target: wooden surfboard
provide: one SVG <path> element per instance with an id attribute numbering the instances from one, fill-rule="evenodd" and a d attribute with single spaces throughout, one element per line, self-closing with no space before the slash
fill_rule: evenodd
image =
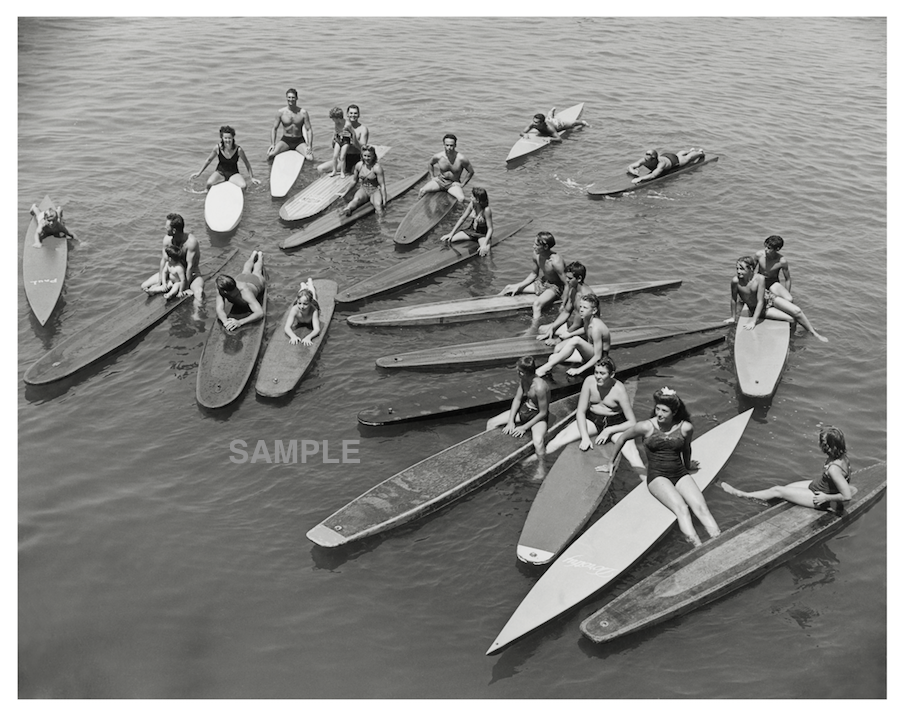
<path id="1" fill-rule="evenodd" d="M 303 228 L 294 232 L 282 242 L 281 248 L 285 250 L 294 249 L 329 235 L 375 212 L 374 205 L 369 201 L 349 215 L 344 215 L 338 209 L 317 218 Z M 428 172 L 424 171 L 418 174 L 389 185 L 386 189 L 388 203 L 405 193 L 426 176 Z"/>
<path id="2" fill-rule="evenodd" d="M 325 210 L 346 193 L 353 183 L 352 175 L 348 175 L 343 178 L 337 176 L 323 176 L 315 180 L 289 200 L 282 205 L 279 211 L 280 218 L 287 222 L 297 221 L 309 218 Z M 379 162 L 390 150 L 389 146 L 375 146 Z"/>
<path id="3" fill-rule="evenodd" d="M 767 398 L 772 396 L 785 370 L 789 352 L 791 326 L 790 322 L 765 318 L 761 320 L 751 331 L 743 327 L 751 321 L 745 306 L 736 325 L 734 341 L 734 358 L 736 375 L 739 389 L 746 396 L 752 398 Z"/>
<path id="4" fill-rule="evenodd" d="M 391 400 L 370 406 L 359 411 L 358 422 L 368 426 L 398 425 L 414 421 L 469 414 L 482 411 L 500 412 L 509 406 L 516 393 L 518 379 L 507 369 L 482 373 L 449 374 L 443 378 L 440 388 L 422 389 L 395 395 Z M 672 337 L 658 341 L 617 348 L 614 353 L 619 379 L 628 378 L 647 368 L 716 344 L 724 340 L 727 333 L 724 325 L 720 330 Z M 551 383 L 553 399 L 580 391 L 583 379 L 566 377 L 567 364 L 556 365 L 546 379 Z"/>
<path id="5" fill-rule="evenodd" d="M 233 331 L 227 331 L 217 317 L 210 328 L 210 332 L 201 355 L 197 371 L 196 398 L 199 404 L 210 409 L 221 408 L 231 403 L 240 396 L 247 384 L 257 360 L 265 331 L 266 315 L 269 288 L 268 283 L 262 297 L 263 318 L 240 327 Z"/>
<path id="6" fill-rule="evenodd" d="M 446 191 L 441 191 L 434 193 L 429 193 L 420 198 L 413 206 L 401 222 L 393 238 L 395 243 L 404 245 L 411 244 L 424 236 L 436 226 L 447 216 L 457 203 L 456 199 Z"/>
<path id="7" fill-rule="evenodd" d="M 498 476 L 535 451 L 531 437 L 516 438 L 502 432 L 501 427 L 482 432 L 433 455 L 385 480 L 334 513 L 307 533 L 307 538 L 322 547 L 336 547 L 392 529 L 437 510 Z M 551 404 L 548 437 L 552 436 L 573 417 L 578 395 Z"/>
<path id="8" fill-rule="evenodd" d="M 54 382 L 71 375 L 105 357 L 152 327 L 185 301 L 194 297 L 184 296 L 166 300 L 163 294 L 149 295 L 141 292 L 83 328 L 58 344 L 32 365 L 24 375 L 24 381 L 29 384 L 38 385 Z M 218 257 L 203 260 L 200 266 L 208 285 L 217 273 L 233 263 L 238 250 L 233 249 Z"/>
<path id="9" fill-rule="evenodd" d="M 237 184 L 226 181 L 212 186 L 207 192 L 204 211 L 206 223 L 210 230 L 221 233 L 226 233 L 236 228 L 241 219 L 244 202 L 244 192 Z"/>
<path id="10" fill-rule="evenodd" d="M 478 244 L 474 241 L 442 245 L 400 262 L 362 281 L 339 293 L 336 298 L 337 303 L 350 303 L 393 290 L 410 283 L 436 274 L 478 255 Z M 532 222 L 530 217 L 518 223 L 514 227 L 496 231 L 492 237 L 492 248 L 512 236 Z"/>
<path id="11" fill-rule="evenodd" d="M 529 510 L 517 547 L 517 556 L 521 561 L 536 565 L 546 565 L 561 552 L 581 530 L 599 506 L 611 484 L 621 457 L 617 457 L 612 472 L 597 472 L 594 467 L 607 464 L 615 446 L 611 441 L 584 451 L 579 450 L 580 436 L 578 440 L 566 445 L 543 482 Z M 638 384 L 635 378 L 624 383 L 630 401 L 633 403 Z"/>
<path id="12" fill-rule="evenodd" d="M 580 627 L 583 634 L 593 642 L 604 643 L 684 614 L 724 596 L 762 576 L 809 547 L 835 535 L 881 500 L 886 492 L 886 463 L 882 462 L 853 473 L 854 496 L 840 514 L 803 507 L 783 501 L 750 518 L 662 567 L 583 621 Z M 798 478 L 788 476 L 785 481 Z"/>
<path id="13" fill-rule="evenodd" d="M 512 147 L 506 159 L 507 164 L 543 149 L 552 142 L 549 137 L 530 133 L 526 133 Z M 580 118 L 585 103 L 580 103 L 556 113 L 555 119 L 567 122 L 572 122 Z M 568 130 L 558 131 L 559 136 L 563 138 L 568 134 Z"/>
<path id="14" fill-rule="evenodd" d="M 285 196 L 293 185 L 300 173 L 305 161 L 305 155 L 295 150 L 288 150 L 278 154 L 273 158 L 270 173 L 270 190 L 272 198 L 280 198 Z"/>
<path id="15" fill-rule="evenodd" d="M 292 391 L 306 374 L 323 343 L 334 312 L 334 297 L 337 291 L 337 283 L 331 280 L 314 280 L 319 308 L 319 318 L 321 331 L 310 347 L 300 344 L 292 345 L 283 328 L 289 306 L 269 342 L 264 353 L 256 379 L 255 388 L 258 394 L 265 397 L 280 397 Z M 297 327 L 294 332 L 302 337 L 310 332 L 309 327 Z"/>
<path id="16" fill-rule="evenodd" d="M 66 272 L 68 247 L 66 238 L 48 237 L 43 240 L 39 249 L 33 246 L 37 229 L 37 219 L 32 216 L 25 235 L 22 266 L 25 294 L 32 311 L 42 326 L 46 323 L 57 303 L 62 292 Z M 38 207 L 41 212 L 55 207 L 49 195 L 46 195 Z"/>
<path id="17" fill-rule="evenodd" d="M 348 323 L 355 326 L 401 326 L 458 323 L 506 316 L 531 307 L 536 297 L 533 293 L 512 295 L 494 295 L 406 306 L 391 309 L 354 314 L 348 317 Z M 591 289 L 599 298 L 609 298 L 681 285 L 681 280 L 672 279 L 640 282 L 628 282 L 605 285 L 592 285 Z"/>
<path id="18" fill-rule="evenodd" d="M 600 199 L 606 197 L 611 197 L 657 185 L 675 176 L 718 161 L 718 156 L 707 153 L 704 159 L 665 173 L 652 180 L 636 184 L 632 184 L 633 176 L 627 176 L 613 184 L 589 188 L 587 192 L 588 197 L 592 199 Z"/>
<path id="19" fill-rule="evenodd" d="M 376 358 L 376 365 L 383 368 L 429 369 L 505 363 L 515 361 L 520 357 L 528 355 L 548 357 L 553 354 L 555 347 L 536 339 L 534 335 L 525 335 L 458 345 L 454 347 L 436 347 Z M 697 332 L 722 329 L 724 324 L 719 322 L 673 322 L 655 325 L 641 325 L 611 328 L 611 348 Z M 576 350 L 568 360 L 570 364 L 579 364 L 583 360 Z"/>
<path id="20" fill-rule="evenodd" d="M 568 547 L 533 586 L 489 648 L 486 654 L 493 654 L 607 587 L 647 552 L 676 523 L 675 515 L 652 495 L 644 481 L 637 486 Z M 691 475 L 701 491 L 711 483 L 736 448 L 753 411 L 749 409 L 693 440 L 692 457 L 700 462 L 700 468 Z"/>

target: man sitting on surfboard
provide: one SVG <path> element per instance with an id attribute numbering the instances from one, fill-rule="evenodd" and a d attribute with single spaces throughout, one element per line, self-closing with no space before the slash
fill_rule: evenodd
<path id="1" fill-rule="evenodd" d="M 474 169 L 468 159 L 456 150 L 457 138 L 453 133 L 446 133 L 443 138 L 444 150 L 434 155 L 429 162 L 428 170 L 433 172 L 433 167 L 437 164 L 438 171 L 419 191 L 419 197 L 432 192 L 446 191 L 456 198 L 459 205 L 466 199 L 462 188 L 470 181 L 474 174 Z M 463 170 L 466 170 L 468 175 L 464 181 L 460 182 Z"/>
<path id="2" fill-rule="evenodd" d="M 517 360 L 517 372 L 520 382 L 510 409 L 488 420 L 486 426 L 486 431 L 503 426 L 503 432 L 516 437 L 523 437 L 530 429 L 537 456 L 543 458 L 545 449 L 544 440 L 548 426 L 550 385 L 544 379 L 535 377 L 536 368 L 533 356 L 523 356 Z"/>
<path id="3" fill-rule="evenodd" d="M 546 363 L 537 369 L 537 375 L 542 378 L 557 364 L 567 360 L 577 350 L 581 356 L 582 364 L 567 369 L 567 376 L 576 377 L 589 371 L 598 360 L 608 355 L 611 344 L 611 335 L 609 329 L 600 317 L 599 297 L 595 294 L 587 294 L 580 299 L 579 312 L 583 325 L 581 329 L 563 335 L 563 340 L 559 343 Z"/>
<path id="4" fill-rule="evenodd" d="M 203 298 L 204 280 L 199 267 L 200 257 L 200 250 L 199 243 L 196 237 L 184 231 L 185 223 L 184 219 L 179 213 L 170 213 L 166 216 L 165 233 L 162 246 L 162 254 L 158 271 L 153 274 L 141 284 L 141 288 L 145 291 L 166 282 L 167 257 L 166 247 L 173 246 L 181 249 L 186 272 L 186 283 L 188 287 L 182 291 L 180 287 L 173 297 L 194 295 L 194 302 L 199 303 Z"/>
<path id="5" fill-rule="evenodd" d="M 32 246 L 36 248 L 41 248 L 43 240 L 49 237 L 64 237 L 67 239 L 77 239 L 75 235 L 67 229 L 63 221 L 62 214 L 63 208 L 59 206 L 55 208 L 49 208 L 45 211 L 41 211 L 37 205 L 33 204 L 30 209 L 30 214 L 34 216 L 37 222 L 37 229 L 35 233 L 35 239 Z"/>
<path id="6" fill-rule="evenodd" d="M 263 270 L 263 254 L 259 251 L 253 251 L 244 266 L 241 274 L 234 278 L 227 275 L 219 275 L 216 280 L 217 293 L 216 312 L 225 329 L 231 332 L 243 325 L 262 319 L 266 315 L 259 301 L 266 287 L 266 280 Z M 226 301 L 232 305 L 231 314 L 226 313 L 225 308 Z"/>
<path id="7" fill-rule="evenodd" d="M 785 241 L 778 235 L 770 235 L 764 242 L 764 249 L 758 251 L 755 256 L 757 261 L 757 272 L 764 277 L 767 290 L 789 301 L 794 301 L 790 293 L 792 282 L 787 259 L 780 253 Z M 780 277 L 783 272 L 785 280 L 781 285 Z"/>
<path id="8" fill-rule="evenodd" d="M 551 251 L 555 244 L 555 237 L 549 231 L 540 231 L 535 240 L 533 250 L 533 266 L 531 272 L 519 283 L 507 285 L 502 290 L 501 295 L 514 295 L 518 293 L 527 291 L 535 293 L 537 297 L 532 307 L 533 319 L 537 322 L 544 307 L 562 295 L 564 290 L 565 282 L 565 263 L 560 255 Z"/>
<path id="9" fill-rule="evenodd" d="M 295 89 L 291 88 L 286 91 L 287 105 L 277 111 L 275 120 L 271 133 L 271 144 L 267 152 L 267 157 L 271 158 L 279 153 L 290 150 L 296 150 L 311 160 L 313 159 L 313 132 L 308 112 L 297 105 L 298 94 Z M 277 133 L 280 126 L 282 130 L 281 140 L 277 140 Z"/>
<path id="10" fill-rule="evenodd" d="M 688 150 L 683 150 L 676 153 L 667 152 L 660 154 L 657 150 L 653 149 L 646 151 L 644 157 L 628 166 L 626 170 L 628 174 L 636 176 L 631 182 L 637 184 L 652 180 L 664 174 L 684 166 L 704 160 L 705 156 L 703 149 L 692 148 Z M 649 172 L 645 175 L 639 175 L 637 171 L 642 167 L 646 167 Z"/>
<path id="11" fill-rule="evenodd" d="M 536 340 L 545 340 L 550 344 L 555 343 L 555 333 L 558 328 L 568 323 L 572 314 L 576 312 L 576 318 L 581 319 L 577 314 L 577 307 L 582 297 L 588 294 L 593 294 L 592 288 L 585 283 L 586 275 L 586 268 L 579 261 L 574 261 L 565 265 L 565 277 L 566 281 L 559 307 L 558 316 L 552 323 L 539 327 Z"/>

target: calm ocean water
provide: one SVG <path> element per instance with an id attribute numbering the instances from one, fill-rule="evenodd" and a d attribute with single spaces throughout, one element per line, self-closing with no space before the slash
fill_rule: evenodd
<path id="1" fill-rule="evenodd" d="M 372 361 L 379 355 L 519 333 L 526 317 L 453 326 L 364 331 L 351 328 L 340 310 L 313 371 L 287 402 L 271 404 L 248 392 L 222 415 L 202 411 L 194 401 L 195 372 L 214 310 L 177 312 L 117 355 L 56 386 L 25 387 L 21 374 L 47 350 L 132 295 L 155 266 L 166 213 L 180 211 L 208 255 L 230 247 L 265 250 L 271 275 L 269 332 L 274 331 L 298 282 L 312 274 L 346 286 L 416 252 L 396 252 L 390 238 L 416 196 L 396 200 L 380 223 L 373 218 L 291 255 L 276 248 L 288 233 L 268 192 L 265 152 L 273 116 L 291 85 L 311 114 L 319 156 L 327 151 L 330 106 L 358 103 L 374 142 L 393 146 L 383 165 L 389 181 L 420 171 L 450 130 L 477 170 L 473 183 L 488 189 L 497 226 L 529 214 L 534 224 L 481 261 L 371 303 L 371 309 L 495 292 L 525 274 L 534 232 L 551 229 L 566 260 L 582 260 L 592 283 L 679 276 L 681 288 L 603 304 L 610 326 L 727 316 L 733 262 L 775 232 L 785 237 L 797 299 L 829 344 L 797 330 L 785 375 L 770 407 L 758 409 L 722 477 L 740 486 L 812 477 L 822 465 L 814 434 L 821 422 L 844 428 L 856 468 L 886 458 L 886 23 L 884 19 L 505 18 L 501 19 L 50 19 L 19 20 L 18 245 L 28 223 L 27 207 L 47 194 L 66 206 L 68 222 L 83 241 L 72 248 L 63 302 L 44 328 L 32 316 L 20 285 L 18 307 L 18 678 L 21 697 L 90 697 L 877 698 L 886 696 L 886 504 L 738 593 L 676 621 L 600 648 L 579 637 L 580 620 L 687 546 L 672 533 L 614 587 L 492 658 L 483 654 L 538 576 L 516 563 L 515 544 L 538 485 L 528 464 L 417 524 L 336 552 L 315 548 L 303 534 L 333 510 L 403 467 L 483 429 L 483 416 L 382 431 L 357 426 L 356 412 L 389 396 L 463 382 L 467 374 L 378 372 Z M 727 344 L 643 374 L 636 409 L 647 413 L 654 388 L 668 384 L 684 395 L 701 433 L 742 410 Z M 204 227 L 202 181 L 188 181 L 213 146 L 221 123 L 231 124 L 263 184 L 248 191 L 242 224 L 232 238 L 210 237 Z M 678 149 L 697 145 L 721 156 L 719 162 L 653 190 L 602 203 L 586 199 L 586 187 L 616 173 L 650 146 Z M 230 442 L 290 440 L 359 440 L 359 464 L 232 464 Z M 509 172 L 504 157 L 533 112 L 583 102 L 590 127 Z M 757 511 L 714 488 L 707 499 L 723 529 Z M 54 129 L 46 130 L 48 87 L 57 107 Z M 622 495 L 636 480 L 625 467 L 614 492 Z M 315 176 L 305 168 L 298 189 Z"/>

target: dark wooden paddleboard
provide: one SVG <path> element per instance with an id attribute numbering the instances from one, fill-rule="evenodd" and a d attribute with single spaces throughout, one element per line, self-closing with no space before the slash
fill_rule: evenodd
<path id="1" fill-rule="evenodd" d="M 233 331 L 227 331 L 217 316 L 212 326 L 198 364 L 196 388 L 196 399 L 200 405 L 212 409 L 224 407 L 238 398 L 246 386 L 257 360 L 265 331 L 266 315 L 269 288 L 268 283 L 262 297 L 263 318 L 239 327 Z"/>
<path id="2" fill-rule="evenodd" d="M 641 630 L 686 613 L 728 594 L 770 571 L 809 547 L 835 535 L 881 500 L 886 492 L 886 463 L 882 462 L 853 473 L 851 481 L 856 493 L 840 514 L 795 505 L 784 501 L 761 512 L 662 567 L 583 621 L 581 631 L 590 640 L 601 643 Z M 788 476 L 785 481 L 798 478 Z"/>
<path id="3" fill-rule="evenodd" d="M 342 214 L 340 208 L 318 218 L 302 229 L 293 233 L 282 242 L 281 246 L 283 250 L 293 249 L 309 243 L 331 234 L 375 212 L 374 205 L 370 201 L 349 215 Z M 427 172 L 424 172 L 387 186 L 387 203 L 405 193 L 426 176 Z"/>
<path id="4" fill-rule="evenodd" d="M 457 203 L 457 199 L 445 191 L 429 193 L 420 198 L 413 206 L 401 222 L 393 238 L 395 243 L 405 245 L 410 244 L 420 239 L 441 222 Z"/>
<path id="5" fill-rule="evenodd" d="M 396 289 L 410 283 L 436 274 L 474 257 L 478 254 L 479 245 L 475 240 L 442 245 L 419 255 L 403 260 L 339 293 L 336 298 L 337 303 L 351 303 Z M 515 227 L 498 230 L 491 236 L 492 248 L 515 234 L 532 222 L 530 217 L 521 222 L 517 223 Z"/>
<path id="6" fill-rule="evenodd" d="M 414 305 L 350 315 L 347 322 L 355 326 L 401 326 L 458 323 L 506 316 L 532 307 L 537 295 L 527 293 L 514 295 L 494 295 Z M 591 289 L 598 297 L 607 299 L 640 292 L 678 286 L 682 283 L 680 279 L 624 282 L 606 285 L 592 285 Z"/>
<path id="7" fill-rule="evenodd" d="M 587 192 L 588 197 L 592 199 L 599 199 L 607 197 L 612 197 L 657 185 L 675 176 L 688 172 L 705 165 L 719 161 L 717 156 L 706 154 L 705 159 L 670 171 L 652 180 L 636 184 L 632 183 L 633 176 L 629 176 L 614 184 L 589 188 Z"/>
<path id="8" fill-rule="evenodd" d="M 58 301 L 63 289 L 67 263 L 68 247 L 66 238 L 48 237 L 43 240 L 39 249 L 33 246 L 37 229 L 37 218 L 32 216 L 25 235 L 22 270 L 26 297 L 32 310 L 42 327 L 49 318 Z M 41 202 L 38 207 L 42 212 L 55 206 L 48 194 Z"/>
<path id="9" fill-rule="evenodd" d="M 167 301 L 163 294 L 149 295 L 143 293 L 127 300 L 120 305 L 58 344 L 32 365 L 25 374 L 24 382 L 34 385 L 46 384 L 69 376 L 112 353 L 156 324 L 191 296 L 173 298 Z M 200 262 L 207 286 L 216 274 L 232 263 L 238 252 L 235 248 L 220 256 Z"/>
<path id="10" fill-rule="evenodd" d="M 454 347 L 439 347 L 381 357 L 375 360 L 378 367 L 385 368 L 425 369 L 445 368 L 512 362 L 525 355 L 548 357 L 553 354 L 554 348 L 543 341 L 538 340 L 532 335 L 526 335 L 464 344 Z M 719 330 L 726 328 L 722 321 L 710 322 L 676 322 L 654 325 L 641 325 L 610 328 L 612 348 L 702 331 Z M 581 363 L 580 355 L 576 350 L 569 362 L 570 367 Z"/>
<path id="11" fill-rule="evenodd" d="M 391 400 L 362 409 L 358 414 L 359 423 L 369 426 L 393 425 L 436 418 L 470 414 L 484 410 L 501 411 L 509 406 L 516 393 L 518 382 L 514 372 L 505 369 L 484 374 L 472 373 L 461 375 L 449 374 L 439 388 L 394 395 Z M 617 377 L 624 379 L 661 363 L 722 342 L 727 334 L 725 328 L 715 331 L 692 334 L 616 349 L 613 356 L 617 366 Z M 553 387 L 551 398 L 558 398 L 580 391 L 583 378 L 572 379 L 566 376 L 567 365 L 556 365 L 547 378 Z"/>
<path id="12" fill-rule="evenodd" d="M 307 533 L 309 540 L 323 547 L 336 547 L 389 530 L 422 517 L 446 505 L 498 476 L 535 451 L 530 434 L 520 438 L 505 434 L 500 427 L 482 432 L 433 455 L 385 480 L 334 513 Z M 578 395 L 551 404 L 548 433 L 550 438 L 573 417 Z"/>
<path id="13" fill-rule="evenodd" d="M 283 328 L 289 307 L 282 317 L 265 350 L 256 379 L 255 388 L 258 394 L 265 397 L 280 397 L 294 389 L 307 372 L 324 341 L 335 308 L 334 297 L 337 291 L 337 283 L 331 280 L 314 280 L 319 308 L 319 319 L 321 331 L 310 347 L 300 344 L 292 345 Z M 307 327 L 298 327 L 294 332 L 304 337 L 311 330 Z"/>

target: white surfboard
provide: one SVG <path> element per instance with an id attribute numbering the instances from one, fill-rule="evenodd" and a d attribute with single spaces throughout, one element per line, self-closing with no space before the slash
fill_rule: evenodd
<path id="1" fill-rule="evenodd" d="M 216 232 L 228 232 L 234 229 L 240 221 L 243 209 L 244 199 L 243 191 L 237 184 L 226 181 L 215 185 L 207 192 L 205 204 L 205 220 L 209 228 Z"/>
<path id="2" fill-rule="evenodd" d="M 305 156 L 294 149 L 278 153 L 272 161 L 270 176 L 270 188 L 271 196 L 275 198 L 284 197 L 293 185 L 300 173 L 305 161 Z"/>

